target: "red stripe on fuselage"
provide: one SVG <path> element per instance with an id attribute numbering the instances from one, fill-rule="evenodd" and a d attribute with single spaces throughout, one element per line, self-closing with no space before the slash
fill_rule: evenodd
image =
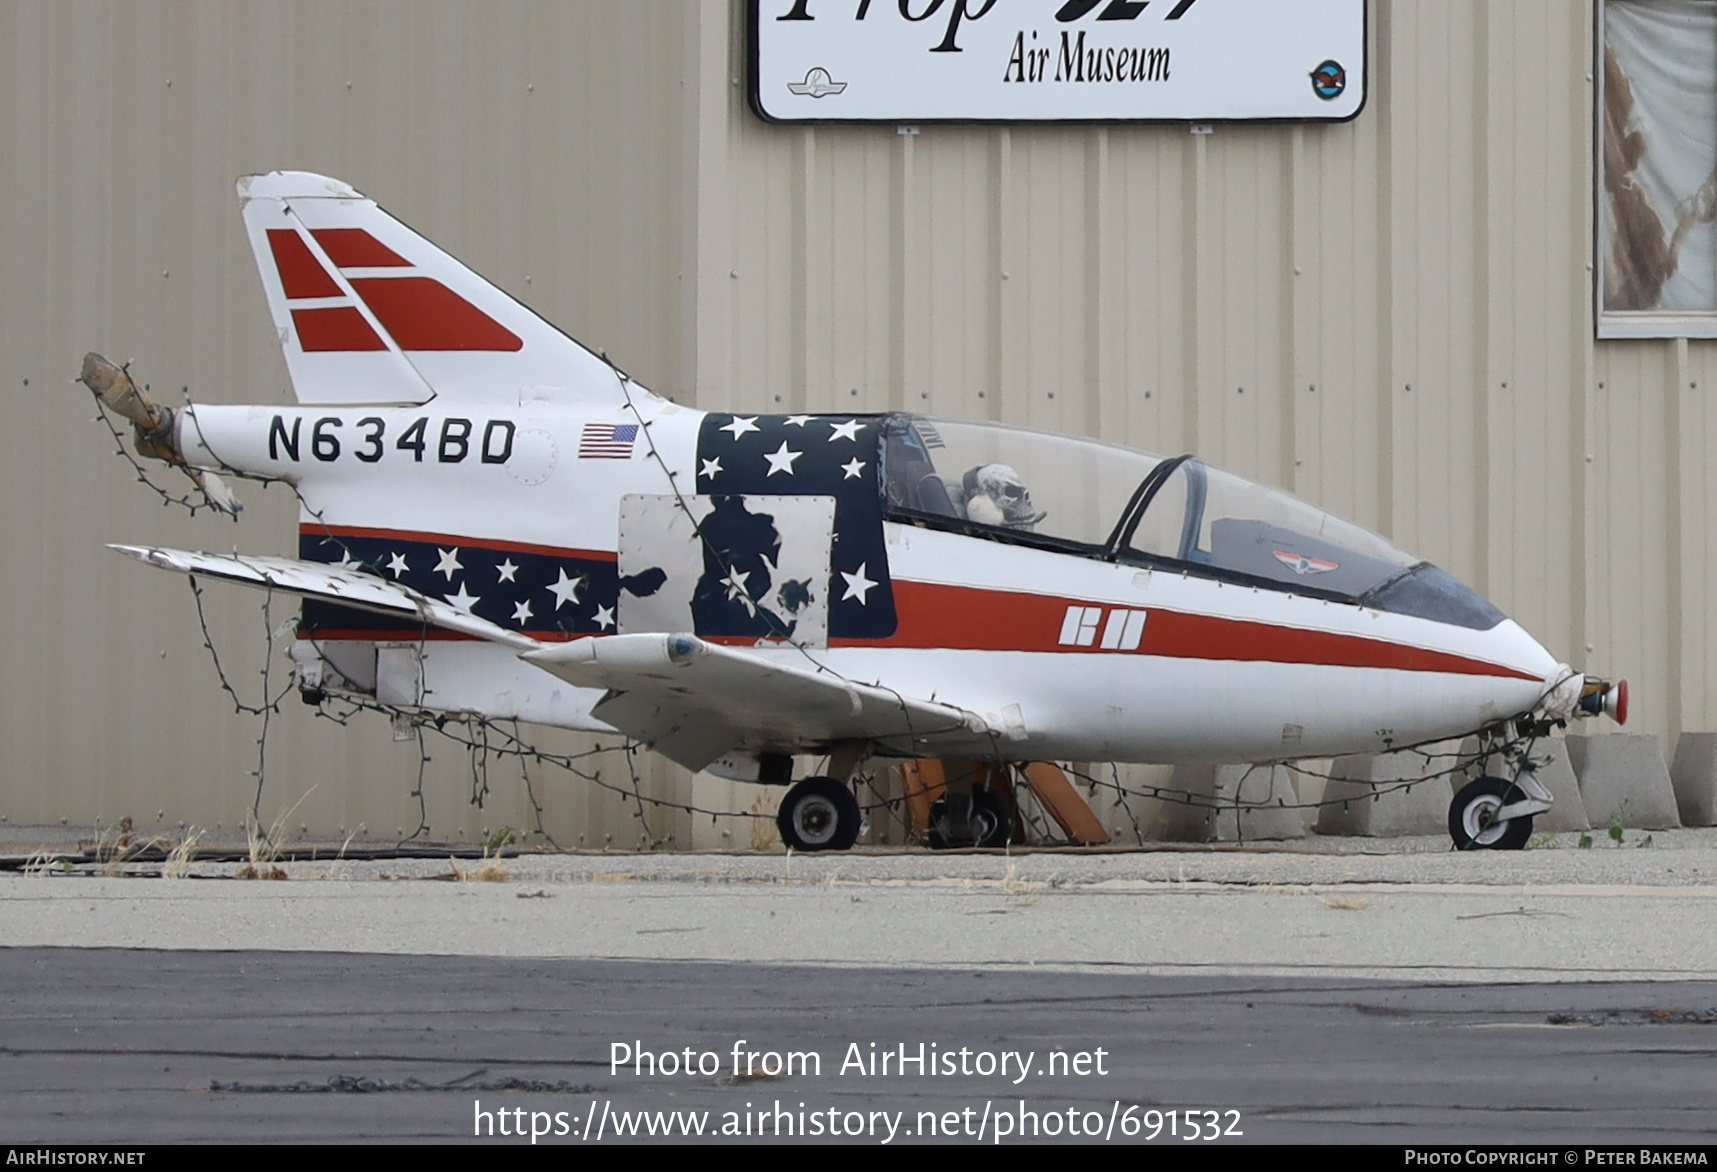
<path id="1" fill-rule="evenodd" d="M 429 532 L 307 523 L 300 523 L 300 537 L 351 537 L 379 539 L 528 553 L 554 557 L 613 562 L 617 561 L 616 551 L 586 550 Z"/>
<path id="2" fill-rule="evenodd" d="M 831 645 L 1040 652 L 1137 654 L 1176 658 L 1357 667 L 1486 676 L 1535 681 L 1538 676 L 1478 659 L 1359 636 L 1141 606 L 1129 606 L 897 579 L 893 585 L 899 624 L 894 636 L 883 640 L 831 639 Z M 1127 610 L 1147 610 L 1148 616 L 1138 651 L 1106 651 L 1099 646 L 1067 646 L 1057 642 L 1068 607 L 1075 605 Z"/>
<path id="3" fill-rule="evenodd" d="M 1168 610 L 898 579 L 892 583 L 899 622 L 894 636 L 879 640 L 831 638 L 829 646 L 1146 655 L 1170 658 L 1335 666 L 1483 676 L 1539 682 L 1536 675 L 1478 659 L 1360 636 Z M 1074 605 L 1126 610 L 1145 610 L 1149 616 L 1137 651 L 1108 651 L 1098 646 L 1061 645 L 1058 640 L 1067 608 Z M 617 562 L 614 551 L 590 551 L 433 533 L 305 523 L 300 526 L 301 536 L 366 537 Z M 400 632 L 343 630 L 318 632 L 316 638 L 398 640 Z M 737 646 L 786 646 L 780 640 L 705 635 L 708 642 Z M 525 632 L 542 642 L 599 637 L 600 633 Z M 437 629 L 432 638 L 461 640 L 475 637 Z"/>

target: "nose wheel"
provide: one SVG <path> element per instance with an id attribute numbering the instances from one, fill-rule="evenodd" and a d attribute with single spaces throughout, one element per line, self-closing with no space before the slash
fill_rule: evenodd
<path id="1" fill-rule="evenodd" d="M 847 786 L 829 777 L 813 777 L 802 780 L 789 789 L 778 809 L 777 824 L 783 843 L 795 851 L 847 850 L 853 845 L 860 831 L 862 815 L 857 799 Z"/>
<path id="2" fill-rule="evenodd" d="M 1518 785 L 1499 778 L 1485 777 L 1474 781 L 1462 788 L 1452 801 L 1448 817 L 1448 828 L 1456 850 L 1522 850 L 1532 834 L 1532 813 L 1513 813 L 1508 807 L 1521 804 L 1526 795 Z"/>

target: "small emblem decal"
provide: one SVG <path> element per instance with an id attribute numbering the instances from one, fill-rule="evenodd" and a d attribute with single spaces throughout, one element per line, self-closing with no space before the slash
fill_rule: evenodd
<path id="1" fill-rule="evenodd" d="M 1334 60 L 1325 60 L 1310 73 L 1312 87 L 1317 96 L 1326 101 L 1333 100 L 1344 92 L 1346 84 L 1345 68 Z"/>
<path id="2" fill-rule="evenodd" d="M 1295 573 L 1302 576 L 1326 573 L 1340 568 L 1338 563 L 1286 551 L 1277 550 L 1273 551 L 1276 559 Z"/>
<path id="3" fill-rule="evenodd" d="M 847 87 L 847 83 L 834 81 L 826 68 L 813 66 L 807 73 L 802 82 L 788 83 L 789 90 L 795 94 L 819 99 L 828 96 L 840 94 Z"/>
<path id="4" fill-rule="evenodd" d="M 1103 623 L 1100 647 L 1104 650 L 1137 651 L 1140 646 L 1148 615 L 1147 611 L 1122 608 L 1111 608 L 1104 623 L 1105 608 L 1076 605 L 1067 607 L 1057 642 L 1062 646 L 1088 647 L 1098 643 L 1099 622 Z"/>
<path id="5" fill-rule="evenodd" d="M 578 459 L 630 459 L 638 436 L 638 424 L 609 424 L 589 423 L 584 425 L 577 454 Z"/>

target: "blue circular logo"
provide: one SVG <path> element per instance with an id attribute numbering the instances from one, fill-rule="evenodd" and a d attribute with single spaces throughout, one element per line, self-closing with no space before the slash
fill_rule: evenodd
<path id="1" fill-rule="evenodd" d="M 1326 100 L 1334 100 L 1344 92 L 1346 84 L 1345 68 L 1334 60 L 1326 60 L 1316 67 L 1310 75 L 1313 89 L 1319 98 Z"/>

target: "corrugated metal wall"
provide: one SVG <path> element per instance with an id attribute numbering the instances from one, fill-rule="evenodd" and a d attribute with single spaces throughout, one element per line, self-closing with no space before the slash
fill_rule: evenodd
<path id="1" fill-rule="evenodd" d="M 670 390 L 691 380 L 683 373 L 680 210 L 690 184 L 683 127 L 687 13 L 673 4 L 276 3 L 25 0 L 0 6 L 0 179 L 6 213 L 0 260 L 0 366 L 12 419 L 4 434 L 9 486 L 0 507 L 8 554 L 0 563 L 6 609 L 0 617 L 0 814 L 15 824 L 68 821 L 72 828 L 131 815 L 143 830 L 186 822 L 230 832 L 251 808 L 259 721 L 236 718 L 211 669 L 187 586 L 103 550 L 113 540 L 289 553 L 296 546 L 296 503 L 282 491 L 239 486 L 248 508 L 239 526 L 160 507 L 106 444 L 87 393 L 69 383 L 86 348 L 129 359 L 158 391 L 212 401 L 290 402 L 289 386 L 238 215 L 235 177 L 288 166 L 341 176 L 651 384 Z M 385 720 L 369 717 L 344 730 L 316 720 L 291 696 L 270 732 L 264 824 L 301 800 L 289 826 L 341 837 L 362 827 L 386 840 L 419 826 L 417 744 L 393 742 Z M 494 800 L 475 809 L 467 754 L 431 737 L 426 816 L 436 838 L 537 824 L 515 768 L 490 769 Z M 639 825 L 619 798 L 540 770 L 533 779 L 557 840 L 636 845 Z M 248 701 L 258 699 L 265 627 L 252 592 L 211 588 L 205 600 L 230 679 Z M 644 764 L 646 790 L 677 785 L 667 769 Z M 624 759 L 611 756 L 601 768 L 631 786 Z M 651 820 L 652 838 L 687 827 Z M 285 681 L 278 642 L 271 685 Z"/>
<path id="2" fill-rule="evenodd" d="M 131 482 L 70 379 L 86 347 L 130 358 L 155 385 L 218 401 L 284 400 L 287 388 L 230 191 L 238 173 L 291 166 L 340 175 L 656 388 L 711 408 L 914 409 L 1016 422 L 1204 456 L 1366 523 L 1477 585 L 1573 665 L 1632 679 L 1638 727 L 1665 734 L 1717 727 L 1705 618 L 1717 572 L 1707 534 L 1714 342 L 1592 340 L 1592 11 L 1557 0 L 1374 5 L 1369 106 L 1354 123 L 1333 126 L 1061 127 L 784 128 L 761 124 L 745 107 L 742 3 L 178 3 L 17 0 L 0 11 L 0 180 L 9 196 L 0 273 L 0 370 L 12 402 L 3 574 L 0 813 L 13 821 L 235 822 L 250 808 L 257 722 L 234 718 L 212 675 L 185 586 L 103 552 L 104 540 L 291 549 L 293 502 L 249 487 L 243 524 L 180 519 Z M 292 704 L 271 733 L 266 817 L 312 791 L 292 820 L 321 832 L 417 826 L 417 752 L 372 718 L 341 731 Z M 536 823 L 515 770 L 496 767 L 487 809 L 470 808 L 467 762 L 444 744 L 425 775 L 434 837 Z M 641 827 L 620 798 L 553 776 L 536 778 L 548 828 L 564 843 L 634 845 Z M 254 697 L 262 626 L 252 595 L 211 589 L 206 601 L 233 680 Z M 760 794 L 645 762 L 645 792 L 741 809 Z M 749 828 L 653 813 L 650 837 L 747 846 Z M 603 777 L 631 784 L 623 759 L 608 754 Z"/>

